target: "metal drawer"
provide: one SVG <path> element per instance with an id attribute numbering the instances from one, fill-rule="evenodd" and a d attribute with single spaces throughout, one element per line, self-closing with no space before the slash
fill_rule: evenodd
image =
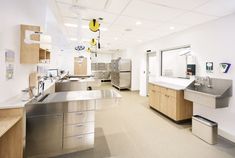
<path id="1" fill-rule="evenodd" d="M 85 111 L 83 112 L 79 112 L 65 113 L 64 116 L 64 124 L 75 124 L 87 122 L 94 122 L 95 116 L 95 115 L 94 111 Z"/>
<path id="2" fill-rule="evenodd" d="M 75 149 L 79 151 L 89 149 L 94 147 L 94 133 L 90 134 L 82 135 L 79 136 L 69 137 L 63 139 L 63 149 L 67 150 L 68 149 Z"/>
<path id="3" fill-rule="evenodd" d="M 94 122 L 90 122 L 88 123 L 79 124 L 71 125 L 65 125 L 64 128 L 64 137 L 76 136 L 78 135 L 90 133 L 94 133 Z"/>
<path id="4" fill-rule="evenodd" d="M 68 102 L 68 106 L 64 108 L 68 108 L 63 110 L 69 112 L 85 111 L 94 110 L 95 108 L 95 100 L 91 100 L 87 101 L 80 101 Z"/>

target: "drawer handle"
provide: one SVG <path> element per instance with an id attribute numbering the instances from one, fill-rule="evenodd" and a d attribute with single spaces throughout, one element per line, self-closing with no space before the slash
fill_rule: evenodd
<path id="1" fill-rule="evenodd" d="M 77 115 L 83 115 L 83 113 L 81 112 L 77 113 L 75 114 Z"/>
<path id="2" fill-rule="evenodd" d="M 79 124 L 81 125 L 76 125 L 76 127 L 81 127 L 85 125 Z"/>

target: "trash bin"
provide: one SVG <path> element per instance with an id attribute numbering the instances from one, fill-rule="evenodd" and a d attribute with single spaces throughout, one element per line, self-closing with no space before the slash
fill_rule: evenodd
<path id="1" fill-rule="evenodd" d="M 194 115 L 192 118 L 192 133 L 196 136 L 208 143 L 212 145 L 216 144 L 217 142 L 218 129 L 218 125 L 217 123 L 207 119 L 203 117 L 198 115 Z"/>

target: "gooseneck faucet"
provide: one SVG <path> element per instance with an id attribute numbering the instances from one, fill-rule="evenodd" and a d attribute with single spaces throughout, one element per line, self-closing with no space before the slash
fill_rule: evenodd
<path id="1" fill-rule="evenodd" d="M 207 86 L 208 88 L 212 88 L 212 82 L 210 77 L 208 76 L 207 75 L 206 79 L 208 83 L 207 82 Z"/>

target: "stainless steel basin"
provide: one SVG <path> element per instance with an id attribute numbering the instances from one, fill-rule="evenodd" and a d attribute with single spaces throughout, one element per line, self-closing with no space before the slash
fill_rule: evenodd
<path id="1" fill-rule="evenodd" d="M 188 86 L 184 91 L 184 98 L 198 104 L 208 106 L 214 108 L 220 108 L 227 107 L 229 103 L 229 97 L 233 96 L 232 95 L 232 80 L 222 79 L 212 78 L 211 81 L 212 86 L 208 88 L 205 84 L 195 86 L 195 81 Z"/>

